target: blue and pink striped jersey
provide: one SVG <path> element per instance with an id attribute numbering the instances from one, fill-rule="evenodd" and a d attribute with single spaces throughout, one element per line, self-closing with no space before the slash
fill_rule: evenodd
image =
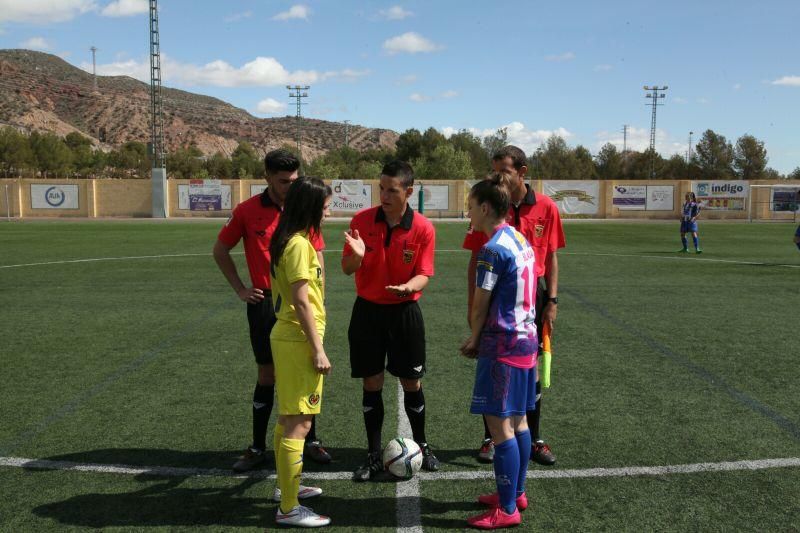
<path id="1" fill-rule="evenodd" d="M 524 368 L 534 368 L 538 346 L 537 332 L 535 322 L 535 301 L 537 280 L 535 273 L 535 252 L 523 235 L 505 223 L 500 227 L 478 253 L 476 268 L 476 287 L 492 292 L 488 314 L 481 335 L 477 356 L 492 358 L 515 367 Z"/>
<path id="2" fill-rule="evenodd" d="M 683 204 L 682 212 L 683 220 L 688 221 L 698 216 L 700 211 L 700 204 L 696 202 L 688 201 Z"/>

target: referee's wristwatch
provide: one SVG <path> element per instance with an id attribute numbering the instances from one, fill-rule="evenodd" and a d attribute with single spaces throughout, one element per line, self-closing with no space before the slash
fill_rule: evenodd
<path id="1" fill-rule="evenodd" d="M 558 297 L 548 297 L 547 302 L 549 303 L 558 304 Z"/>

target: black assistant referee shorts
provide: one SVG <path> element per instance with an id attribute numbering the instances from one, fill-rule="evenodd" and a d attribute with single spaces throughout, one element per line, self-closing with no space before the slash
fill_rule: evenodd
<path id="1" fill-rule="evenodd" d="M 258 303 L 254 304 L 247 303 L 247 314 L 249 326 L 251 344 L 257 365 L 273 364 L 273 357 L 270 342 L 270 333 L 277 320 L 274 312 L 271 294 L 270 290 L 264 290 L 264 299 Z"/>
<path id="2" fill-rule="evenodd" d="M 377 304 L 358 297 L 354 304 L 348 334 L 350 349 L 351 378 L 364 378 L 379 374 L 386 370 L 398 378 L 411 379 L 419 379 L 425 374 L 426 368 L 425 329 L 421 311 L 416 301 L 405 302 L 397 304 Z"/>

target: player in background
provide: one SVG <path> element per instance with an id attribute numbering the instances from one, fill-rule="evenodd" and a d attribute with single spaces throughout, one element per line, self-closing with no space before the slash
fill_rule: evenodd
<path id="1" fill-rule="evenodd" d="M 557 315 L 559 268 L 557 250 L 565 246 L 563 228 L 556 204 L 547 196 L 536 192 L 525 183 L 528 168 L 525 153 L 516 146 L 508 145 L 493 155 L 493 167 L 495 172 L 503 172 L 511 176 L 510 192 L 511 202 L 506 218 L 508 223 L 525 236 L 536 254 L 536 275 L 538 279 L 536 298 L 536 311 L 537 327 L 541 332 L 543 323 L 547 320 L 553 332 Z M 542 437 L 540 425 L 542 409 L 542 390 L 540 386 L 537 391 L 537 401 L 535 409 L 528 413 L 528 422 L 533 438 L 531 457 L 534 462 L 543 465 L 554 465 L 555 457 Z M 468 268 L 468 297 L 470 310 L 474 291 L 477 254 L 488 239 L 484 233 L 470 229 L 465 238 L 463 247 L 472 252 Z M 484 421 L 484 439 L 478 451 L 478 460 L 491 463 L 494 453 L 494 445 L 488 427 Z"/>
<path id="2" fill-rule="evenodd" d="M 276 315 L 276 323 L 270 334 L 276 380 L 279 418 L 274 430 L 273 444 L 278 482 L 274 497 L 280 504 L 275 521 L 282 526 L 316 527 L 328 525 L 331 520 L 299 504 L 298 499 L 321 495 L 321 488 L 300 486 L 306 434 L 310 431 L 313 415 L 320 413 L 322 402 L 323 376 L 329 374 L 331 365 L 323 346 L 326 320 L 322 266 L 318 259 L 312 236 L 319 233 L 322 220 L 327 213 L 332 191 L 319 178 L 301 177 L 290 186 L 285 203 L 285 208 L 270 243 L 272 300 Z"/>
<path id="3" fill-rule="evenodd" d="M 432 452 L 425 434 L 426 404 L 421 382 L 426 370 L 425 328 L 418 302 L 434 271 L 435 230 L 431 222 L 408 206 L 408 200 L 413 192 L 413 169 L 407 162 L 395 161 L 383 166 L 379 184 L 381 205 L 358 212 L 351 221 L 344 248 L 341 266 L 346 275 L 354 274 L 357 296 L 353 308 L 348 334 L 350 350 L 351 377 L 363 380 L 362 407 L 368 442 L 368 455 L 366 463 L 354 472 L 354 479 L 359 482 L 374 479 L 383 469 L 381 454 L 381 438 L 384 410 L 382 395 L 385 369 L 399 379 L 404 392 L 404 405 L 412 430 L 413 438 L 420 446 L 423 456 L 422 468 L 431 471 L 439 470 L 439 462 Z"/>
<path id="4" fill-rule="evenodd" d="M 699 216 L 701 208 L 697 200 L 694 192 L 687 192 L 685 196 L 685 201 L 682 207 L 681 224 L 680 230 L 682 245 L 681 253 L 689 253 L 688 242 L 686 236 L 687 232 L 692 234 L 695 251 L 698 254 L 703 253 L 699 246 L 697 220 Z"/>
<path id="5" fill-rule="evenodd" d="M 483 415 L 495 444 L 494 467 L 497 492 L 477 497 L 479 502 L 490 507 L 490 511 L 468 518 L 469 525 L 482 529 L 492 529 L 518 525 L 521 521 L 520 511 L 528 506 L 525 490 L 527 467 L 531 452 L 531 435 L 527 425 L 527 413 L 535 408 L 538 341 L 535 320 L 536 277 L 535 270 L 535 252 L 523 235 L 510 226 L 505 220 L 509 208 L 511 175 L 498 173 L 474 185 L 469 195 L 469 215 L 473 231 L 481 231 L 489 240 L 477 254 L 476 287 L 473 295 L 470 320 L 471 335 L 461 348 L 463 355 L 478 358 L 470 412 Z"/>
<path id="6" fill-rule="evenodd" d="M 793 240 L 799 251 L 800 249 L 800 224 L 796 230 Z M 796 192 L 795 205 L 795 211 L 797 211 L 800 204 L 800 189 Z"/>
<path id="7" fill-rule="evenodd" d="M 265 461 L 267 427 L 274 403 L 274 368 L 269 336 L 276 319 L 272 304 L 269 273 L 270 261 L 269 249 L 272 235 L 278 223 L 290 185 L 297 179 L 300 162 L 291 152 L 280 149 L 266 153 L 265 162 L 267 188 L 264 192 L 241 203 L 234 209 L 231 217 L 219 233 L 218 239 L 213 248 L 213 256 L 219 268 L 239 298 L 246 303 L 251 344 L 257 365 L 257 379 L 252 400 L 252 442 L 232 467 L 237 471 L 248 471 Z M 316 462 L 329 463 L 332 458 L 317 438 L 313 420 L 306 446 L 306 455 Z M 251 286 L 246 286 L 240 277 L 230 251 L 242 239 L 250 278 Z M 322 253 L 324 242 L 321 233 L 311 236 L 324 273 Z"/>

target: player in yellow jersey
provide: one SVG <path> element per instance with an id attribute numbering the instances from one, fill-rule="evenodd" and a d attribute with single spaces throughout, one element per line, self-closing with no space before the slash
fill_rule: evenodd
<path id="1" fill-rule="evenodd" d="M 330 524 L 330 518 L 316 514 L 310 509 L 299 504 L 299 499 L 321 495 L 321 489 L 313 487 L 301 487 L 300 480 L 302 471 L 304 442 L 310 427 L 313 415 L 320 413 L 322 400 L 323 376 L 330 372 L 331 366 L 323 346 L 326 316 L 324 304 L 322 269 L 310 236 L 320 233 L 320 226 L 331 200 L 331 190 L 318 178 L 300 177 L 290 186 L 284 205 L 284 210 L 270 244 L 272 297 L 277 321 L 270 335 L 275 370 L 279 417 L 275 429 L 273 446 L 275 450 L 279 506 L 275 521 L 281 526 L 318 527 Z"/>

